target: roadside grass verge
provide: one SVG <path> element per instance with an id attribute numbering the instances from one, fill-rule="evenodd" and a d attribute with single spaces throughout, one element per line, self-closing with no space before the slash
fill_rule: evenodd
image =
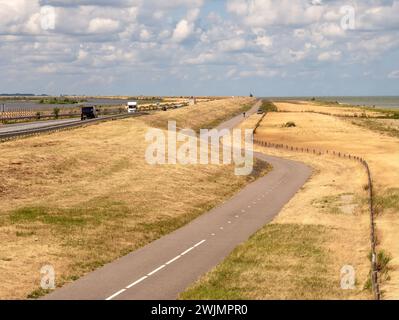
<path id="1" fill-rule="evenodd" d="M 272 224 L 266 226 L 253 236 L 245 243 L 236 248 L 225 261 L 210 272 L 181 295 L 180 299 L 235 299 L 239 300 L 256 299 L 324 299 L 334 297 L 345 297 L 335 271 L 329 267 L 332 258 L 325 242 L 335 234 L 331 229 L 322 226 L 312 225 L 286 224 Z"/>

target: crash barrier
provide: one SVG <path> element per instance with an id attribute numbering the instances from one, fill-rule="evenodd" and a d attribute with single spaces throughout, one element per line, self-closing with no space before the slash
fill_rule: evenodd
<path id="1" fill-rule="evenodd" d="M 5 123 L 14 121 L 35 120 L 41 120 L 46 119 L 46 120 L 62 118 L 69 118 L 76 117 L 80 116 L 80 111 L 77 111 L 65 113 L 60 113 L 56 116 L 53 111 L 41 111 L 23 110 L 21 111 L 10 111 L 0 112 L 0 122 Z M 188 106 L 188 103 L 183 103 L 179 104 L 173 103 L 175 104 L 162 104 L 160 105 L 156 104 L 138 107 L 138 111 L 152 111 L 163 110 L 176 109 Z M 98 114 L 101 115 L 113 115 L 122 114 L 127 112 L 125 107 L 121 107 L 117 108 L 108 108 L 101 109 L 100 107 Z"/>
<path id="2" fill-rule="evenodd" d="M 51 133 L 68 130 L 80 127 L 84 127 L 90 125 L 97 124 L 102 122 L 123 119 L 133 117 L 137 117 L 149 114 L 145 112 L 138 112 L 131 114 L 122 114 L 118 115 L 106 116 L 99 118 L 91 119 L 83 121 L 78 121 L 59 124 L 55 124 L 37 128 L 25 129 L 21 129 L 16 131 L 12 131 L 0 133 L 0 142 L 11 140 L 22 137 L 26 137 L 38 135 L 44 133 Z"/>

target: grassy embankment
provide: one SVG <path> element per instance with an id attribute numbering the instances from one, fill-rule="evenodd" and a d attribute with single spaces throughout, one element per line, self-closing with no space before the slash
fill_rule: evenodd
<path id="1" fill-rule="evenodd" d="M 248 241 L 239 247 L 221 264 L 180 296 L 185 299 L 199 298 L 208 299 L 220 299 L 227 295 L 232 298 L 245 299 L 371 299 L 369 288 L 369 215 L 367 204 L 366 176 L 363 168 L 353 161 L 341 160 L 328 156 L 321 157 L 278 150 L 258 148 L 267 153 L 305 162 L 315 169 L 311 179 L 297 195 L 288 203 L 274 222 L 261 230 Z M 377 195 L 376 207 L 378 212 L 377 225 L 382 272 L 382 287 L 385 298 L 399 298 L 399 247 L 397 237 L 399 226 L 396 216 L 399 212 L 399 190 L 397 185 L 399 168 L 399 140 L 395 138 L 353 125 L 350 120 L 314 113 L 319 112 L 345 115 L 360 113 L 364 110 L 352 107 L 322 106 L 306 102 L 296 103 L 275 103 L 282 112 L 267 115 L 258 131 L 257 137 L 271 142 L 287 144 L 300 147 L 315 147 L 322 150 L 335 150 L 358 155 L 364 157 L 369 161 L 375 182 Z M 340 268 L 345 265 L 352 265 L 356 271 L 356 291 L 343 291 L 340 287 Z M 246 123 L 252 127 L 260 116 L 256 115 Z M 296 123 L 296 127 L 288 128 L 283 125 L 290 121 Z M 376 111 L 372 109 L 371 115 L 377 116 Z"/>
<path id="2" fill-rule="evenodd" d="M 200 104 L 181 109 L 174 110 L 169 112 L 161 112 L 154 115 L 146 120 L 146 124 L 156 127 L 166 129 L 167 127 L 168 120 L 175 120 L 178 128 L 189 128 L 198 131 L 201 129 L 209 129 L 217 126 L 226 119 L 226 113 L 230 117 L 238 115 L 250 109 L 255 102 L 255 99 L 246 99 L 237 98 L 233 99 L 229 99 L 230 103 L 223 103 L 224 100 L 217 100 L 212 102 L 208 102 L 211 107 L 207 108 L 202 108 Z M 235 102 L 241 102 L 238 109 Z"/>
<path id="3" fill-rule="evenodd" d="M 60 286 L 77 278 L 180 227 L 209 209 L 225 201 L 247 184 L 270 169 L 263 163 L 257 163 L 253 176 L 239 177 L 234 176 L 234 167 L 230 165 L 151 166 L 147 164 L 144 157 L 147 144 L 144 137 L 149 127 L 147 123 L 156 123 L 164 127 L 163 121 L 176 118 L 188 125 L 193 124 L 206 127 L 213 121 L 212 111 L 219 122 L 230 117 L 252 103 L 249 99 L 230 99 L 204 103 L 186 109 L 174 110 L 160 115 L 152 115 L 145 118 L 121 120 L 73 130 L 12 141 L 0 144 L 1 151 L 0 160 L 0 240 L 2 244 L 0 248 L 0 299 L 37 297 L 45 293 L 39 289 L 40 279 L 40 268 L 48 263 L 55 267 L 57 285 Z"/>

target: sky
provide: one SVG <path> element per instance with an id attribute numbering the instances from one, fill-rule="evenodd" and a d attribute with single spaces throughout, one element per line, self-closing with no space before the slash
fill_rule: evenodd
<path id="1" fill-rule="evenodd" d="M 231 95 L 282 96 L 399 95 L 399 0 L 171 0 L 165 1 L 145 0 L 0 0 L 0 93 L 15 93 L 101 95 Z"/>

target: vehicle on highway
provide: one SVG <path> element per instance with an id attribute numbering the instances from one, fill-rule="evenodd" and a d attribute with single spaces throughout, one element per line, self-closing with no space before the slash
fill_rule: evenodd
<path id="1" fill-rule="evenodd" d="M 137 102 L 129 102 L 128 101 L 127 106 L 128 113 L 134 113 L 138 112 L 138 106 Z"/>
<path id="2" fill-rule="evenodd" d="M 98 117 L 97 111 L 95 107 L 93 106 L 89 106 L 91 107 L 82 107 L 81 112 L 81 120 L 94 119 Z"/>

